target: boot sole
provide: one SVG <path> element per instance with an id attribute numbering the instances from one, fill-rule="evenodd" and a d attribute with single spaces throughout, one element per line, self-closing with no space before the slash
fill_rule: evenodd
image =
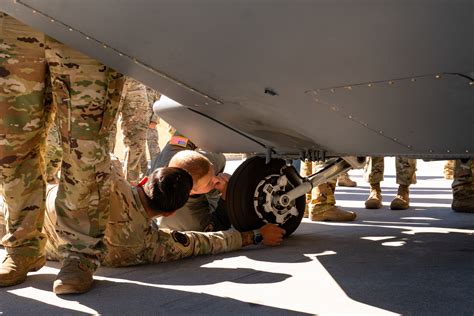
<path id="1" fill-rule="evenodd" d="M 63 295 L 82 294 L 87 292 L 91 289 L 92 285 L 92 284 L 85 286 L 81 286 L 83 287 L 78 286 L 59 284 L 61 285 L 54 285 L 53 288 L 53 292 L 57 295 Z"/>
<path id="2" fill-rule="evenodd" d="M 25 278 L 15 280 L 11 282 L 8 282 L 0 283 L 0 287 L 8 287 L 17 285 L 22 283 L 26 281 L 27 276 L 23 277 Z"/>
<path id="3" fill-rule="evenodd" d="M 396 203 L 395 204 L 391 204 L 390 207 L 391 210 L 406 210 L 410 208 L 409 204 L 408 203 L 404 205 Z"/>
<path id="4" fill-rule="evenodd" d="M 456 212 L 465 213 L 474 213 L 474 209 L 473 208 L 457 207 L 452 207 L 452 210 Z"/>
<path id="5" fill-rule="evenodd" d="M 365 205 L 365 208 L 368 209 L 378 209 L 382 208 L 383 205 L 377 206 L 373 205 L 375 206 L 369 205 Z"/>
<path id="6" fill-rule="evenodd" d="M 339 218 L 312 218 L 309 220 L 313 221 L 330 222 L 342 222 L 353 221 L 355 220 L 357 216 L 353 216 L 355 217 Z"/>
<path id="7" fill-rule="evenodd" d="M 391 205 L 390 209 L 393 210 L 406 210 L 410 208 L 408 207 L 392 207 Z"/>

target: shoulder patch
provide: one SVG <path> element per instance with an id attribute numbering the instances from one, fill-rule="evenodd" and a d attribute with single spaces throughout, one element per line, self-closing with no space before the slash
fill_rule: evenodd
<path id="1" fill-rule="evenodd" d="M 189 237 L 185 234 L 181 232 L 177 231 L 172 231 L 172 233 L 171 234 L 174 241 L 184 246 L 185 247 L 189 246 L 190 242 Z"/>
<path id="2" fill-rule="evenodd" d="M 186 148 L 189 141 L 189 139 L 185 137 L 181 136 L 172 136 L 169 142 L 172 145 L 176 145 L 181 147 Z"/>

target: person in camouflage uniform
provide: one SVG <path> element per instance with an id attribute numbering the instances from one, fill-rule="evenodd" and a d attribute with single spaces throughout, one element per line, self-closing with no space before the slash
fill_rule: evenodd
<path id="1" fill-rule="evenodd" d="M 453 180 L 454 174 L 454 168 L 455 160 L 447 160 L 444 166 L 443 170 L 444 178 L 448 180 Z"/>
<path id="2" fill-rule="evenodd" d="M 409 186 L 412 184 L 416 184 L 416 159 L 410 159 L 402 157 L 396 157 L 396 182 L 399 186 L 397 195 L 391 203 L 390 209 L 395 210 L 404 210 L 409 208 Z M 370 185 L 370 193 L 368 198 L 365 203 L 365 207 L 368 209 L 378 209 L 382 207 L 382 200 L 380 182 L 383 181 L 384 169 L 384 157 L 369 157 L 369 158 L 365 167 L 365 172 L 364 176 Z"/>
<path id="3" fill-rule="evenodd" d="M 44 156 L 46 132 L 53 112 L 57 112 L 63 155 L 59 188 L 56 201 L 58 233 L 62 241 L 59 250 L 62 262 L 62 266 L 53 287 L 55 294 L 81 293 L 89 290 L 93 281 L 92 275 L 105 251 L 102 239 L 109 210 L 109 168 L 108 141 L 109 129 L 117 110 L 123 85 L 123 75 L 12 18 L 0 12 L 0 165 L 1 193 L 5 197 L 7 233 L 1 241 L 8 253 L 0 268 L 0 286 L 9 286 L 23 282 L 28 272 L 40 269 L 45 263 L 44 250 L 46 237 L 42 231 L 44 217 L 46 188 Z M 45 86 L 50 79 L 53 99 L 51 110 L 45 101 Z"/>
<path id="4" fill-rule="evenodd" d="M 145 85 L 132 78 L 127 77 L 123 91 L 123 96 L 120 109 L 121 119 L 121 125 L 125 150 L 124 169 L 127 180 L 136 185 L 140 181 L 141 175 L 141 170 L 140 159 L 145 153 L 145 143 L 148 126 L 149 108 L 146 89 Z M 116 127 L 117 123 L 115 122 L 112 127 L 110 141 L 110 149 L 112 153 L 115 147 L 117 130 Z"/>
<path id="5" fill-rule="evenodd" d="M 313 221 L 352 221 L 356 218 L 356 214 L 353 212 L 344 210 L 336 206 L 336 202 L 334 193 L 336 186 L 336 179 L 333 179 L 312 189 L 312 191 L 306 194 L 306 202 L 305 217 L 309 217 Z M 305 160 L 301 167 L 301 176 L 306 177 L 318 171 L 323 166 L 319 163 Z"/>
<path id="6" fill-rule="evenodd" d="M 453 196 L 452 209 L 457 212 L 474 213 L 474 160 L 471 159 L 467 161 L 457 160 L 454 161 L 454 171 L 452 187 L 453 192 Z"/>
<path id="7" fill-rule="evenodd" d="M 146 141 L 150 157 L 152 158 L 156 156 L 160 153 L 159 141 L 159 137 L 158 133 L 157 126 L 160 122 L 160 118 L 154 113 L 153 108 L 153 104 L 160 99 L 161 95 L 156 91 L 146 86 L 147 93 L 147 97 L 149 106 L 149 113 L 148 117 L 150 117 L 149 124 L 147 130 L 147 134 Z M 146 175 L 148 168 L 148 164 L 146 152 L 144 152 L 140 159 L 140 164 L 142 173 Z"/>
<path id="8" fill-rule="evenodd" d="M 110 216 L 106 226 L 104 241 L 107 246 L 107 253 L 102 262 L 103 266 L 119 267 L 150 263 L 158 263 L 176 260 L 187 257 L 208 254 L 215 254 L 237 250 L 244 246 L 260 242 L 255 237 L 260 234 L 264 244 L 271 246 L 280 244 L 285 231 L 275 225 L 266 224 L 259 230 L 242 233 L 234 230 L 204 233 L 171 231 L 167 229 L 160 229 L 152 219 L 157 216 L 170 216 L 186 202 L 193 184 L 191 176 L 184 169 L 174 168 L 161 168 L 157 170 L 143 183 L 136 187 L 129 184 L 125 179 L 119 162 L 116 159 L 112 165 L 111 180 Z M 46 255 L 49 260 L 58 260 L 60 256 L 58 252 L 58 245 L 61 244 L 61 239 L 56 232 L 55 225 L 57 214 L 54 201 L 57 195 L 58 185 L 50 185 L 47 190 L 45 226 L 44 231 L 48 238 L 46 246 Z"/>

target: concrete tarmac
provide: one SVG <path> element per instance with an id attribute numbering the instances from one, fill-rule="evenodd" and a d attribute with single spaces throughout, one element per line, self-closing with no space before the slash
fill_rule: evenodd
<path id="1" fill-rule="evenodd" d="M 411 209 L 404 211 L 391 211 L 388 206 L 396 193 L 394 159 L 389 157 L 386 161 L 386 177 L 382 184 L 384 207 L 379 210 L 365 210 L 364 203 L 369 191 L 360 170 L 350 171 L 351 177 L 359 183 L 356 188 L 336 188 L 338 206 L 357 212 L 358 218 L 353 222 L 342 223 L 312 222 L 304 219 L 298 230 L 278 247 L 251 246 L 240 251 L 213 256 L 202 256 L 169 263 L 116 269 L 100 268 L 95 277 L 95 286 L 88 294 L 57 297 L 52 293 L 52 285 L 59 268 L 58 262 L 50 262 L 38 272 L 30 273 L 26 282 L 17 286 L 0 289 L 0 315 L 77 315 L 92 314 L 115 315 L 260 315 L 264 314 L 279 315 L 310 314 L 327 315 L 474 315 L 474 214 L 455 213 L 451 209 L 451 182 L 442 178 L 443 162 L 419 162 L 417 184 L 411 187 Z M 231 172 L 241 162 L 230 161 L 227 168 Z M 0 258 L 5 254 L 0 247 Z"/>

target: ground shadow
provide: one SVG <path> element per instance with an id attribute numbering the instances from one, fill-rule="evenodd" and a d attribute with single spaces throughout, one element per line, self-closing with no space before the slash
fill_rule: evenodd
<path id="1" fill-rule="evenodd" d="M 392 228 L 386 224 L 375 224 L 367 225 L 361 221 L 359 226 L 337 226 L 323 227 L 317 238 L 304 249 L 309 253 L 319 253 L 329 249 L 336 254 L 332 255 L 317 257 L 324 267 L 348 296 L 354 300 L 366 304 L 405 315 L 471 315 L 474 308 L 472 293 L 474 286 L 474 275 L 472 271 L 474 260 L 474 248 L 472 228 L 474 221 L 474 216 L 462 217 L 468 221 L 461 225 L 455 225 L 453 231 L 447 232 L 441 228 L 451 228 L 445 221 L 430 222 L 428 226 L 408 228 Z M 312 223 L 302 223 L 301 230 L 308 230 L 308 225 L 319 225 Z M 301 236 L 295 235 L 294 239 L 312 239 L 306 235 Z M 406 222 L 405 226 L 410 226 L 411 222 Z M 466 232 L 459 231 L 466 228 Z M 405 221 L 399 217 L 400 222 Z"/>
<path id="2" fill-rule="evenodd" d="M 6 315 L 79 315 L 90 314 L 113 315 L 158 315 L 162 314 L 181 315 L 194 315 L 198 314 L 207 315 L 238 314 L 253 315 L 270 314 L 275 315 L 304 314 L 254 303 L 249 303 L 225 297 L 217 297 L 212 295 L 182 291 L 130 283 L 123 283 L 118 285 L 114 282 L 101 280 L 95 282 L 95 287 L 91 292 L 80 295 L 69 295 L 60 297 L 61 301 L 59 306 L 28 297 L 19 296 L 6 290 L 2 290 L 0 301 L 0 312 Z M 32 278 L 31 283 L 41 287 L 38 283 L 44 284 L 44 279 L 49 279 L 51 285 L 54 275 L 37 275 Z"/>

